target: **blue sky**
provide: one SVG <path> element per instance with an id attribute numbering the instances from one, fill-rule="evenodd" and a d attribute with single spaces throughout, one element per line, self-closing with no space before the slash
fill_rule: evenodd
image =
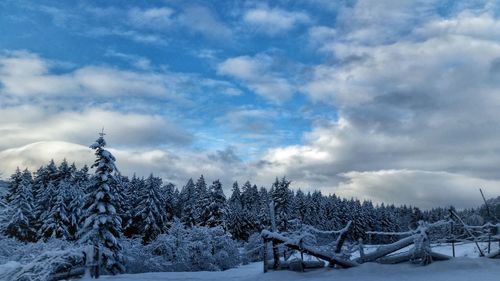
<path id="1" fill-rule="evenodd" d="M 499 195 L 496 153 L 500 148 L 496 141 L 499 117 L 496 108 L 500 75 L 500 37 L 499 6 L 493 1 L 443 1 L 423 0 L 401 1 L 337 1 L 315 0 L 291 1 L 72 1 L 8 1 L 0 2 L 0 114 L 4 118 L 0 123 L 0 170 L 6 177 L 16 166 L 36 168 L 50 159 L 67 158 L 80 164 L 90 163 L 93 154 L 86 148 L 103 126 L 108 133 L 108 141 L 124 173 L 146 175 L 153 172 L 181 186 L 189 178 L 203 173 L 208 179 L 222 178 L 227 188 L 233 180 L 249 180 L 267 187 L 276 176 L 287 175 L 298 188 L 396 203 L 412 203 L 425 207 L 454 202 L 462 206 L 474 205 L 475 186 L 480 185 L 493 195 Z M 450 190 L 458 195 L 448 199 Z"/>

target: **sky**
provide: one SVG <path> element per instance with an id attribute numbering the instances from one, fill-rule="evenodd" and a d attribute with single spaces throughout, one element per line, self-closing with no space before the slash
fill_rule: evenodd
<path id="1" fill-rule="evenodd" d="M 35 169 L 53 159 L 60 161 L 65 158 L 80 166 L 93 163 L 94 155 L 88 147 L 104 127 L 109 148 L 115 154 L 121 174 L 146 176 L 152 173 L 181 187 L 189 179 L 204 175 L 209 182 L 220 178 L 228 192 L 233 181 L 250 182 L 269 188 L 275 178 L 285 176 L 291 180 L 292 188 L 388 203 L 416 205 L 422 208 L 451 205 L 461 208 L 481 205 L 480 188 L 490 197 L 500 196 L 500 4 L 496 1 L 389 0 L 203 1 L 49 1 L 2 0 L 0 5 L 0 172 L 5 179 L 18 167 Z"/>

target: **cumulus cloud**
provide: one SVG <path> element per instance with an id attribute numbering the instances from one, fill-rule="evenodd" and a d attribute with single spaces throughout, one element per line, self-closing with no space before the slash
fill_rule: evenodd
<path id="1" fill-rule="evenodd" d="M 0 92 L 5 95 L 11 95 L 23 97 L 32 96 L 120 96 L 128 95 L 133 96 L 153 96 L 171 98 L 175 96 L 168 82 L 187 78 L 180 76 L 172 76 L 151 72 L 139 72 L 124 70 L 103 66 L 86 66 L 70 71 L 58 73 L 54 70 L 58 65 L 33 53 L 22 51 L 14 51 L 0 57 L 0 81 L 1 85 Z"/>
<path id="2" fill-rule="evenodd" d="M 203 174 L 208 182 L 220 178 L 225 188 L 228 193 L 234 180 L 248 178 L 239 159 L 233 149 L 229 148 L 212 153 L 187 151 L 178 151 L 174 152 L 164 149 L 140 149 L 142 150 L 114 148 L 114 143 L 108 138 L 108 149 L 117 159 L 117 167 L 123 175 L 130 176 L 134 174 L 138 176 L 147 176 L 151 173 L 162 177 L 165 182 L 171 182 L 181 188 L 189 178 Z M 18 166 L 22 169 L 27 168 L 34 171 L 42 165 L 46 165 L 52 158 L 59 163 L 64 158 L 71 162 L 76 161 L 75 164 L 80 167 L 84 165 L 90 166 L 94 161 L 95 157 L 93 151 L 86 146 L 69 142 L 55 141 L 42 141 L 0 151 L 0 176 L 7 178 Z M 89 145 L 97 137 L 96 133 L 90 140 Z"/>
<path id="3" fill-rule="evenodd" d="M 466 12 L 447 19 L 427 18 L 427 22 L 418 25 L 394 42 L 378 42 L 352 39 L 353 33 L 341 34 L 344 40 L 330 41 L 329 46 L 337 61 L 333 64 L 320 64 L 311 69 L 309 82 L 301 88 L 315 103 L 327 103 L 338 108 L 338 120 L 322 122 L 304 136 L 303 144 L 270 149 L 256 165 L 258 177 L 270 179 L 277 174 L 289 175 L 297 187 L 320 188 L 325 191 L 395 203 L 411 203 L 425 207 L 445 203 L 465 207 L 479 204 L 476 193 L 479 186 L 486 186 L 491 196 L 498 196 L 496 185 L 500 178 L 498 171 L 500 161 L 494 151 L 500 151 L 498 143 L 500 118 L 497 113 L 500 105 L 497 93 L 500 89 L 498 81 L 500 42 L 493 31 L 500 21 L 490 14 Z M 406 13 L 402 11 L 401 18 L 406 18 Z M 444 197 L 451 193 L 449 200 Z"/>
<path id="4" fill-rule="evenodd" d="M 180 24 L 184 25 L 190 30 L 196 33 L 201 34 L 209 38 L 220 39 L 230 39 L 232 35 L 232 30 L 223 22 L 222 22 L 212 10 L 204 6 L 196 5 L 192 5 L 184 9 L 178 20 Z"/>
<path id="5" fill-rule="evenodd" d="M 57 100 L 61 98 L 93 102 L 97 100 L 107 100 L 121 98 L 122 102 L 124 98 L 143 99 L 155 99 L 180 105 L 190 105 L 192 95 L 208 91 L 226 95 L 236 96 L 241 94 L 241 90 L 230 82 L 221 80 L 202 78 L 197 74 L 172 72 L 156 68 L 152 64 L 150 60 L 141 57 L 109 50 L 105 55 L 119 58 L 133 65 L 136 69 L 124 69 L 103 65 L 88 65 L 75 68 L 68 64 L 51 60 L 41 57 L 37 54 L 25 51 L 7 51 L 0 55 L 0 96 L 22 99 L 48 99 Z"/>
<path id="6" fill-rule="evenodd" d="M 368 0 L 358 0 L 351 6 L 343 6 L 340 10 L 337 21 L 339 29 L 342 29 L 346 39 L 363 44 L 370 44 L 391 43 L 401 40 L 417 26 L 428 21 L 436 16 L 436 11 L 439 6 L 439 1 L 431 0 L 398 1 L 386 0 L 374 1 Z"/>
<path id="7" fill-rule="evenodd" d="M 170 27 L 173 23 L 172 14 L 173 16 L 174 12 L 171 8 L 165 7 L 142 9 L 136 7 L 132 7 L 128 12 L 129 23 L 137 27 L 142 28 L 149 28 L 162 30 Z"/>
<path id="8" fill-rule="evenodd" d="M 247 10 L 243 17 L 244 22 L 256 28 L 257 31 L 271 35 L 276 35 L 290 30 L 300 24 L 309 23 L 311 20 L 307 14 L 302 12 L 292 12 L 277 8 L 260 7 Z"/>
<path id="9" fill-rule="evenodd" d="M 412 205 L 427 209 L 438 206 L 458 206 L 462 208 L 469 208 L 476 207 L 482 203 L 482 199 L 478 188 L 482 188 L 485 193 L 490 196 L 497 195 L 500 181 L 487 180 L 473 177 L 468 177 L 463 175 L 444 172 L 438 172 L 407 170 L 379 170 L 381 171 L 351 172 L 340 175 L 346 180 L 339 184 L 335 191 L 338 195 L 349 198 L 352 197 L 363 199 L 369 199 L 379 203 L 388 203 Z"/>
<path id="10" fill-rule="evenodd" d="M 90 108 L 79 111 L 58 111 L 30 105 L 0 108 L 0 132 L 4 136 L 0 141 L 0 150 L 41 141 L 63 141 L 84 144 L 92 140 L 97 131 L 104 127 L 109 136 L 111 142 L 119 146 L 133 146 L 148 147 L 166 145 L 187 145 L 191 143 L 193 136 L 164 117 L 157 115 L 149 115 L 134 113 L 124 113 L 96 108 Z"/>
<path id="11" fill-rule="evenodd" d="M 294 94 L 293 85 L 279 73 L 273 69 L 273 58 L 267 55 L 258 55 L 253 57 L 247 56 L 241 56 L 227 59 L 217 66 L 217 73 L 220 75 L 225 75 L 233 77 L 240 81 L 257 94 L 273 102 L 283 102 L 290 98 Z"/>

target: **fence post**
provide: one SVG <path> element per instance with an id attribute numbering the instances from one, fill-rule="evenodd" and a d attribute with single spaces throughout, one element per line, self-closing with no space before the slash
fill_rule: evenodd
<path id="1" fill-rule="evenodd" d="M 263 271 L 265 274 L 268 270 L 268 266 L 267 261 L 268 263 L 267 256 L 267 249 L 268 243 L 267 239 L 263 238 L 264 245 L 263 260 L 263 267 L 264 267 Z"/>
<path id="2" fill-rule="evenodd" d="M 490 254 L 491 246 L 491 238 L 492 228 L 490 227 L 488 227 L 488 233 L 489 231 L 488 236 L 488 254 Z"/>
<path id="3" fill-rule="evenodd" d="M 359 238 L 359 247 L 360 259 L 362 263 L 364 260 L 364 252 L 363 239 L 361 238 Z"/>
<path id="4" fill-rule="evenodd" d="M 453 221 L 451 221 L 450 225 L 451 230 L 452 248 L 452 254 L 454 258 L 455 256 L 455 243 L 454 232 Z"/>
<path id="5" fill-rule="evenodd" d="M 276 270 L 280 268 L 280 262 L 279 251 L 278 244 L 273 238 L 272 242 L 273 256 L 274 261 L 273 265 L 273 269 Z"/>

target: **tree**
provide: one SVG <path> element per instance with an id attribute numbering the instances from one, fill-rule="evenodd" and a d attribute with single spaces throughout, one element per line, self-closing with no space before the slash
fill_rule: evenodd
<path id="1" fill-rule="evenodd" d="M 210 199 L 210 195 L 207 189 L 207 185 L 202 174 L 196 183 L 195 188 L 195 206 L 194 213 L 195 217 L 196 225 L 202 226 L 206 226 L 209 218 L 210 208 L 211 203 Z"/>
<path id="2" fill-rule="evenodd" d="M 276 223 L 279 231 L 284 231 L 285 233 L 288 229 L 289 214 L 292 201 L 290 194 L 289 186 L 291 182 L 286 179 L 284 176 L 281 180 L 276 179 L 275 183 L 273 185 L 274 191 L 272 195 L 273 201 L 274 199 L 275 209 Z"/>
<path id="3" fill-rule="evenodd" d="M 104 133 L 102 132 L 96 142 L 89 147 L 95 150 L 96 159 L 91 168 L 95 168 L 95 174 L 93 177 L 93 185 L 86 204 L 85 222 L 80 232 L 81 242 L 92 245 L 94 250 L 93 259 L 93 263 L 99 266 L 95 268 L 93 273 L 94 277 L 99 277 L 100 260 L 107 271 L 113 274 L 119 273 L 124 271 L 124 267 L 122 263 L 121 247 L 117 240 L 121 234 L 121 220 L 119 216 L 116 212 L 115 201 L 116 199 L 111 189 L 114 179 L 113 172 L 117 170 L 115 164 L 116 159 L 110 152 L 104 149 L 106 145 L 104 138 Z"/>
<path id="4" fill-rule="evenodd" d="M 133 192 L 128 200 L 127 214 L 122 214 L 122 218 L 124 217 L 128 221 L 122 223 L 124 231 L 124 235 L 128 237 L 132 237 L 137 235 L 141 236 L 141 217 L 137 215 L 140 214 L 139 209 L 141 208 L 140 204 L 141 196 L 137 196 L 137 194 L 144 194 L 146 189 L 146 184 L 144 178 L 139 178 L 134 174 L 128 185 L 129 185 L 127 189 Z"/>
<path id="5" fill-rule="evenodd" d="M 176 211 L 175 209 L 177 205 L 177 195 L 179 194 L 176 194 L 177 189 L 176 189 L 174 184 L 172 183 L 168 183 L 163 187 L 165 206 L 164 206 L 166 218 L 167 227 L 169 227 L 173 221 L 175 216 L 176 216 Z"/>
<path id="6" fill-rule="evenodd" d="M 215 180 L 211 186 L 209 192 L 210 204 L 209 209 L 208 207 L 209 212 L 207 216 L 207 226 L 210 227 L 222 226 L 225 228 L 224 222 L 226 214 L 226 198 L 223 192 L 222 185 L 219 180 Z"/>
<path id="7" fill-rule="evenodd" d="M 15 173 L 11 175 L 10 180 L 8 186 L 8 192 L 6 196 L 6 202 L 9 203 L 13 201 L 13 197 L 17 194 L 18 194 L 18 190 L 21 184 L 22 178 L 22 174 L 19 168 L 20 167 L 17 167 Z"/>
<path id="8" fill-rule="evenodd" d="M 64 238 L 66 239 L 70 237 L 69 231 L 70 221 L 70 213 L 69 206 L 68 202 L 71 202 L 70 183 L 64 180 L 59 182 L 55 197 L 51 200 L 50 209 L 46 210 L 41 216 L 41 221 L 42 223 L 39 232 L 40 237 L 42 237 L 46 239 L 51 238 Z M 50 182 L 49 186 L 52 184 Z"/>
<path id="9" fill-rule="evenodd" d="M 148 243 L 156 238 L 159 234 L 163 233 L 166 227 L 166 216 L 164 208 L 165 204 L 164 199 L 160 192 L 162 181 L 160 178 L 155 177 L 151 174 L 146 181 L 146 188 L 141 196 L 137 217 L 141 218 L 141 227 L 140 231 L 143 235 L 143 243 Z"/>
<path id="10" fill-rule="evenodd" d="M 258 214 L 259 226 L 260 230 L 265 228 L 271 224 L 270 217 L 269 195 L 267 191 L 264 187 L 261 187 L 259 191 L 259 212 Z"/>
<path id="11" fill-rule="evenodd" d="M 15 181 L 16 187 L 9 189 L 8 197 L 10 200 L 10 205 L 8 217 L 10 218 L 5 228 L 6 234 L 7 236 L 12 237 L 25 242 L 31 242 L 36 240 L 36 233 L 33 226 L 34 219 L 33 212 L 32 181 L 32 174 L 26 169 L 21 175 L 19 168 L 12 177 L 12 180 Z"/>
<path id="12" fill-rule="evenodd" d="M 195 186 L 192 179 L 189 179 L 187 183 L 183 188 L 180 194 L 182 213 L 181 220 L 187 227 L 191 227 L 196 225 L 195 206 L 196 208 L 196 193 Z"/>

